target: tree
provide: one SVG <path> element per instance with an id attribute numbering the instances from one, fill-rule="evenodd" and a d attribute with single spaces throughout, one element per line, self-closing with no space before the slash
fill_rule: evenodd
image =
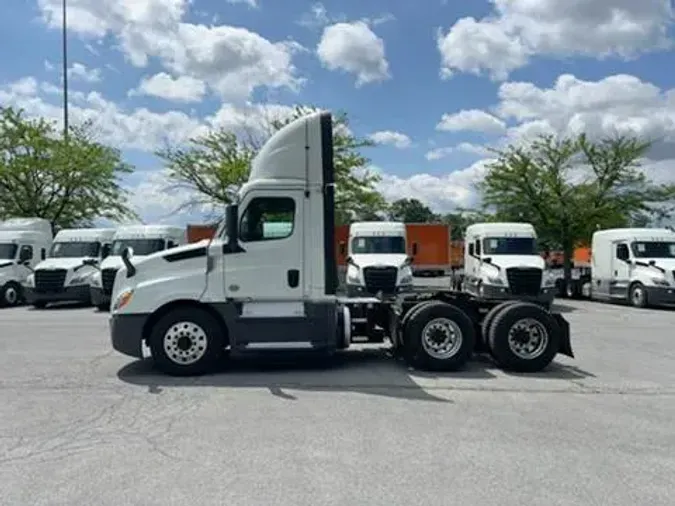
<path id="1" fill-rule="evenodd" d="M 441 222 L 450 226 L 451 240 L 455 241 L 464 239 L 464 235 L 467 227 L 475 223 L 481 222 L 492 221 L 495 216 L 479 211 L 458 209 L 456 212 L 446 214 L 441 217 Z"/>
<path id="2" fill-rule="evenodd" d="M 576 138 L 559 139 L 551 136 L 542 136 L 526 147 L 511 146 L 497 153 L 496 161 L 489 166 L 485 179 L 479 185 L 485 207 L 494 211 L 500 219 L 531 222 L 535 226 L 542 241 L 548 247 L 562 248 L 565 262 L 565 279 L 569 281 L 573 248 L 581 243 L 588 243 L 595 229 L 627 226 L 640 218 L 643 222 L 645 216 L 666 215 L 670 212 L 664 205 L 675 198 L 675 185 L 658 186 L 653 184 L 641 169 L 640 163 L 652 145 L 648 142 L 625 136 L 608 138 L 593 142 L 583 135 Z"/>
<path id="3" fill-rule="evenodd" d="M 122 162 L 120 152 L 95 141 L 89 123 L 71 129 L 67 141 L 63 139 L 53 123 L 42 119 L 27 119 L 22 111 L 9 108 L 0 108 L 0 217 L 37 217 L 49 220 L 52 224 L 53 229 L 90 226 L 98 217 L 117 221 L 137 217 L 127 204 L 127 193 L 121 186 L 120 178 L 134 171 L 132 167 Z"/>
<path id="4" fill-rule="evenodd" d="M 197 195 L 181 207 L 209 204 L 218 207 L 230 203 L 243 183 L 248 179 L 250 162 L 270 135 L 295 119 L 317 110 L 313 107 L 296 107 L 291 114 L 282 118 L 263 115 L 263 123 L 252 130 L 236 133 L 222 129 L 191 140 L 186 148 L 167 148 L 156 153 L 166 164 L 169 172 L 168 177 L 176 187 L 183 188 Z M 336 221 L 342 224 L 353 220 L 376 219 L 386 208 L 386 202 L 375 188 L 380 179 L 379 175 L 366 169 L 370 161 L 361 154 L 360 149 L 374 146 L 370 140 L 356 137 L 349 129 L 347 113 L 341 112 L 333 115 L 333 137 L 336 190 L 335 195 Z"/>
<path id="5" fill-rule="evenodd" d="M 393 202 L 389 207 L 389 215 L 390 219 L 407 223 L 429 223 L 439 221 L 440 217 L 436 214 L 427 206 L 417 199 L 400 199 Z"/>

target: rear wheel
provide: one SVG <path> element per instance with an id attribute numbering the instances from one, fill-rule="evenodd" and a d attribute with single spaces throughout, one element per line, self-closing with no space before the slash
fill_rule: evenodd
<path id="1" fill-rule="evenodd" d="M 164 373 L 176 376 L 190 376 L 204 374 L 213 368 L 218 360 L 223 356 L 225 342 L 221 325 L 212 315 L 202 309 L 189 307 L 176 309 L 163 316 L 153 327 L 148 342 L 154 362 L 158 369 Z"/>
<path id="2" fill-rule="evenodd" d="M 561 335 L 561 330 L 554 318 L 549 312 L 534 304 L 521 302 L 504 307 L 494 318 L 490 327 L 488 340 L 492 356 L 502 368 L 519 372 L 537 372 L 548 366 L 558 352 Z"/>
<path id="3" fill-rule="evenodd" d="M 481 327 L 483 342 L 487 344 L 488 340 L 488 336 L 490 327 L 496 315 L 500 312 L 506 307 L 521 302 L 514 300 L 510 300 L 501 303 L 497 305 L 490 309 L 484 318 L 481 324 Z"/>
<path id="4" fill-rule="evenodd" d="M 472 320 L 465 313 L 456 307 L 439 301 L 426 303 L 413 314 L 405 326 L 404 335 L 407 361 L 419 369 L 448 371 L 460 369 L 471 357 L 475 344 L 475 334 Z"/>

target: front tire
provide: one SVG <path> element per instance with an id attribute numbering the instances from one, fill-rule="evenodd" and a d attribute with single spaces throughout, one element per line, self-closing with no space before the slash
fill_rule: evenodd
<path id="1" fill-rule="evenodd" d="M 217 319 L 203 309 L 191 308 L 179 308 L 161 317 L 152 329 L 148 343 L 155 365 L 161 372 L 174 376 L 192 376 L 205 374 L 210 371 L 223 356 L 225 341 L 222 328 Z"/>
<path id="2" fill-rule="evenodd" d="M 0 305 L 8 307 L 12 307 L 16 306 L 20 304 L 22 300 L 22 292 L 21 287 L 19 284 L 10 281 L 4 285 L 0 291 Z"/>
<path id="3" fill-rule="evenodd" d="M 629 302 L 635 307 L 641 308 L 645 308 L 649 305 L 647 293 L 644 286 L 638 282 L 633 284 L 630 288 L 629 293 Z"/>
<path id="4" fill-rule="evenodd" d="M 473 352 L 475 344 L 475 333 L 473 323 L 469 317 L 457 307 L 438 301 L 425 303 L 421 308 L 413 313 L 405 326 L 404 335 L 407 362 L 419 369 L 437 371 L 452 371 L 461 368 L 469 359 Z"/>
<path id="5" fill-rule="evenodd" d="M 490 327 L 488 339 L 492 356 L 503 369 L 519 372 L 531 373 L 540 371 L 549 365 L 558 352 L 561 335 L 561 331 L 554 317 L 546 310 L 535 304 L 522 302 L 504 307 L 495 317 Z"/>

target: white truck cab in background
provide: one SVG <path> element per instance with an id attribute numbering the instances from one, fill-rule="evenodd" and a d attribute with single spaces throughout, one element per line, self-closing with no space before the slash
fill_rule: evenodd
<path id="1" fill-rule="evenodd" d="M 115 278 L 118 269 L 124 265 L 121 258 L 122 251 L 127 247 L 131 248 L 133 258 L 137 261 L 154 253 L 186 244 L 187 240 L 186 229 L 181 227 L 162 225 L 131 225 L 129 226 L 121 226 L 117 229 L 113 238 L 110 253 L 101 263 L 98 271 L 91 276 L 91 284 L 90 289 L 92 302 L 98 309 L 103 310 L 108 308 Z"/>
<path id="2" fill-rule="evenodd" d="M 531 301 L 550 307 L 555 294 L 555 281 L 546 275 L 545 261 L 538 252 L 536 231 L 530 223 L 479 223 L 467 227 L 465 234 L 465 253 L 464 276 L 462 290 L 482 299 L 496 300 L 509 299 Z"/>
<path id="3" fill-rule="evenodd" d="M 348 245 L 339 244 L 341 248 L 347 247 L 347 260 L 346 283 L 348 296 L 360 296 L 382 294 L 389 295 L 409 290 L 413 284 L 413 274 L 411 264 L 411 258 L 407 255 L 406 224 L 399 222 L 357 222 L 350 225 Z"/>
<path id="4" fill-rule="evenodd" d="M 617 300 L 626 301 L 637 307 L 655 306 L 665 304 L 675 304 L 675 232 L 669 229 L 649 228 L 625 228 L 596 231 L 592 236 L 591 279 L 591 298 L 597 300 Z"/>
<path id="5" fill-rule="evenodd" d="M 57 233 L 47 258 L 36 266 L 33 273 L 27 278 L 24 289 L 26 300 L 36 308 L 44 308 L 48 303 L 68 301 L 91 304 L 90 289 L 91 276 L 98 272 L 98 265 L 108 256 L 115 231 L 113 228 L 85 228 L 83 229 L 64 229 Z"/>
<path id="6" fill-rule="evenodd" d="M 49 221 L 41 218 L 12 218 L 0 223 L 0 306 L 15 306 L 23 301 L 23 285 L 26 279 L 39 262 L 45 259 L 52 242 L 52 228 Z"/>

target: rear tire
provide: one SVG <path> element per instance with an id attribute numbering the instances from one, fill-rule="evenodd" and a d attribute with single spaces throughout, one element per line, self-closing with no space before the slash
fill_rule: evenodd
<path id="1" fill-rule="evenodd" d="M 481 323 L 482 338 L 484 343 L 489 347 L 488 339 L 490 327 L 496 316 L 501 311 L 506 307 L 511 305 L 520 303 L 520 301 L 514 300 L 510 300 L 501 303 L 497 305 L 490 309 L 486 315 Z"/>
<path id="2" fill-rule="evenodd" d="M 473 352 L 475 344 L 475 334 L 473 322 L 466 314 L 457 307 L 439 301 L 435 301 L 424 304 L 411 315 L 404 329 L 404 337 L 407 361 L 416 368 L 435 371 L 452 371 L 461 368 L 469 359 Z"/>
<path id="3" fill-rule="evenodd" d="M 156 323 L 152 329 L 148 343 L 155 365 L 161 372 L 174 376 L 192 376 L 205 374 L 210 371 L 223 356 L 225 342 L 221 325 L 213 316 L 203 309 L 191 307 L 176 309 L 165 315 Z"/>
<path id="4" fill-rule="evenodd" d="M 522 302 L 504 307 L 495 317 L 490 327 L 488 340 L 492 356 L 503 369 L 519 372 L 536 372 L 540 371 L 549 365 L 558 351 L 562 332 L 553 316 L 548 311 L 535 304 Z"/>

